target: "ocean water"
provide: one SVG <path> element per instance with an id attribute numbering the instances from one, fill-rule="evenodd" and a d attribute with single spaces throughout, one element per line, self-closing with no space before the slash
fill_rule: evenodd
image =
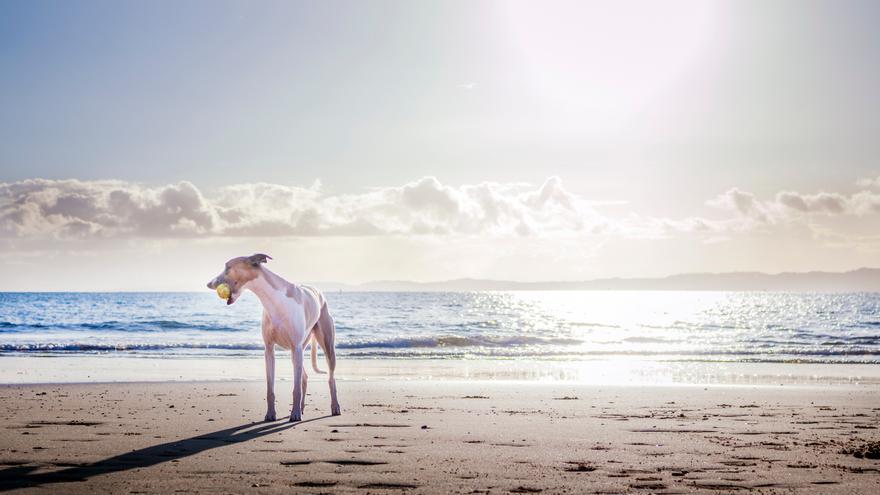
<path id="1" fill-rule="evenodd" d="M 337 325 L 337 354 L 351 358 L 396 358 L 463 359 L 512 358 L 524 360 L 554 360 L 624 358 L 677 361 L 847 363 L 880 363 L 880 293 L 829 294 L 745 292 L 542 291 L 538 292 L 402 293 L 332 292 L 326 294 Z M 255 295 L 247 293 L 231 307 L 207 290 L 202 293 L 0 293 L 0 355 L 65 355 L 178 357 L 262 356 L 260 317 L 262 309 Z"/>

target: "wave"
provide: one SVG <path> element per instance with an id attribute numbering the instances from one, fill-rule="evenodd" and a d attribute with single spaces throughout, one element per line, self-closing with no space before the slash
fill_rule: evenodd
<path id="1" fill-rule="evenodd" d="M 580 340 L 560 338 L 547 339 L 535 337 L 476 337 L 443 336 L 434 338 L 429 337 L 397 339 L 343 341 L 336 344 L 336 349 L 422 349 L 479 347 L 488 348 L 509 348 L 514 349 L 526 346 L 557 345 L 572 345 L 581 344 Z M 104 344 L 71 342 L 8 343 L 0 344 L 0 352 L 84 352 L 107 351 L 151 351 L 183 349 L 263 350 L 263 344 L 256 341 L 252 343 L 217 343 L 195 342 L 137 343 L 108 343 Z"/>
<path id="2" fill-rule="evenodd" d="M 622 342 L 629 343 L 633 343 L 648 344 L 652 343 L 665 344 L 669 344 L 680 343 L 684 341 L 677 339 L 671 339 L 651 337 L 634 336 L 622 339 Z"/>
<path id="3" fill-rule="evenodd" d="M 861 347 L 782 348 L 777 347 L 742 349 L 686 349 L 672 348 L 660 350 L 651 349 L 627 350 L 618 348 L 600 349 L 565 348 L 572 343 L 572 339 L 557 339 L 515 338 L 516 343 L 526 340 L 532 345 L 511 345 L 508 339 L 488 340 L 457 337 L 350 342 L 341 342 L 336 346 L 345 356 L 360 357 L 440 357 L 472 355 L 477 356 L 515 357 L 530 356 L 538 357 L 571 356 L 577 357 L 626 356 L 658 357 L 671 356 L 689 356 L 693 357 L 716 356 L 747 359 L 758 357 L 762 359 L 778 355 L 803 357 L 880 356 L 880 349 Z M 263 351 L 263 343 L 257 341 L 224 343 L 204 342 L 98 343 L 71 342 L 0 343 L 0 353 L 61 353 L 65 354 L 115 352 L 149 352 L 154 353 L 186 351 Z"/>
<path id="4" fill-rule="evenodd" d="M 676 355 L 698 360 L 759 361 L 798 360 L 810 362 L 880 362 L 880 295 L 731 294 L 581 293 L 540 293 L 468 295 L 425 293 L 327 293 L 336 322 L 339 354 L 356 358 L 435 358 L 504 357 L 536 359 L 595 358 L 618 355 L 667 360 Z M 64 354 L 149 355 L 154 357 L 262 355 L 259 301 L 251 297 L 229 308 L 209 292 L 198 297 L 175 294 L 0 294 L 0 354 Z"/>
<path id="5" fill-rule="evenodd" d="M 205 323 L 190 323 L 177 320 L 157 319 L 159 320 L 134 320 L 128 321 L 110 320 L 98 322 L 64 323 L 43 324 L 39 323 L 17 323 L 6 321 L 0 321 L 0 333 L 25 333 L 43 331 L 105 331 L 128 332 L 196 331 L 215 332 L 239 332 L 251 329 Z"/>
<path id="6" fill-rule="evenodd" d="M 553 345 L 574 345 L 583 344 L 582 340 L 567 338 L 545 338 L 525 336 L 510 336 L 504 337 L 482 336 L 465 336 L 446 335 L 448 336 L 404 338 L 376 340 L 356 340 L 337 343 L 337 348 L 344 349 L 373 348 L 426 348 L 449 347 L 507 347 Z"/>
<path id="7" fill-rule="evenodd" d="M 63 343 L 24 343 L 20 344 L 0 344 L 0 353 L 7 352 L 14 352 L 27 353 L 31 352 L 46 353 L 78 353 L 122 351 L 162 351 L 191 349 L 196 350 L 263 350 L 263 344 L 253 344 L 233 343 L 225 344 L 191 343 L 153 343 L 147 344 L 141 343 L 119 344 Z"/>

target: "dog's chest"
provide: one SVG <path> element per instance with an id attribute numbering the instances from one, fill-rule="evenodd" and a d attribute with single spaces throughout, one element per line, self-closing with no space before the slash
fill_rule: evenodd
<path id="1" fill-rule="evenodd" d="M 304 340 L 308 332 L 307 331 L 304 312 L 302 306 L 284 302 L 270 308 L 265 308 L 264 319 L 264 338 L 281 346 L 288 349 L 293 347 L 295 342 Z"/>
<path id="2" fill-rule="evenodd" d="M 284 324 L 279 322 L 279 324 L 270 323 L 263 328 L 264 340 L 274 343 L 286 349 L 290 349 L 294 347 L 294 342 L 297 340 L 296 335 L 297 333 L 290 324 Z"/>

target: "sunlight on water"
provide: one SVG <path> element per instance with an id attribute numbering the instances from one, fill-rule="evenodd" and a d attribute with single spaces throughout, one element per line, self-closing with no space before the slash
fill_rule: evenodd
<path id="1" fill-rule="evenodd" d="M 871 293 L 825 294 L 710 292 L 543 291 L 531 292 L 414 293 L 327 293 L 337 325 L 339 355 L 354 358 L 510 358 L 556 360 L 621 358 L 651 360 L 880 363 L 880 295 Z M 258 326 L 262 307 L 250 293 L 230 308 L 210 293 L 13 294 L 0 294 L 0 352 L 7 354 L 118 354 L 166 357 L 258 356 L 263 348 Z"/>

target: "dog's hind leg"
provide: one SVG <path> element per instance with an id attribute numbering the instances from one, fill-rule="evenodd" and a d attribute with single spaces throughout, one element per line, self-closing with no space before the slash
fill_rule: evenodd
<path id="1" fill-rule="evenodd" d="M 328 381 L 331 398 L 331 414 L 335 416 L 341 414 L 340 406 L 338 401 L 335 377 L 334 378 L 336 360 L 335 355 L 335 351 L 331 345 L 330 349 L 327 353 L 327 359 L 329 368 Z"/>
<path id="2" fill-rule="evenodd" d="M 293 386 L 293 402 L 291 412 L 289 419 L 290 422 L 297 422 L 302 420 L 302 412 L 304 372 L 303 345 L 298 343 L 291 349 L 294 373 Z"/>
<path id="3" fill-rule="evenodd" d="M 331 415 L 337 415 L 342 414 L 337 396 L 336 384 L 334 375 L 336 363 L 335 350 L 335 325 L 329 311 L 326 302 L 322 307 L 320 316 L 315 333 L 315 339 L 321 346 L 324 352 L 329 367 L 328 378 L 331 400 Z"/>

